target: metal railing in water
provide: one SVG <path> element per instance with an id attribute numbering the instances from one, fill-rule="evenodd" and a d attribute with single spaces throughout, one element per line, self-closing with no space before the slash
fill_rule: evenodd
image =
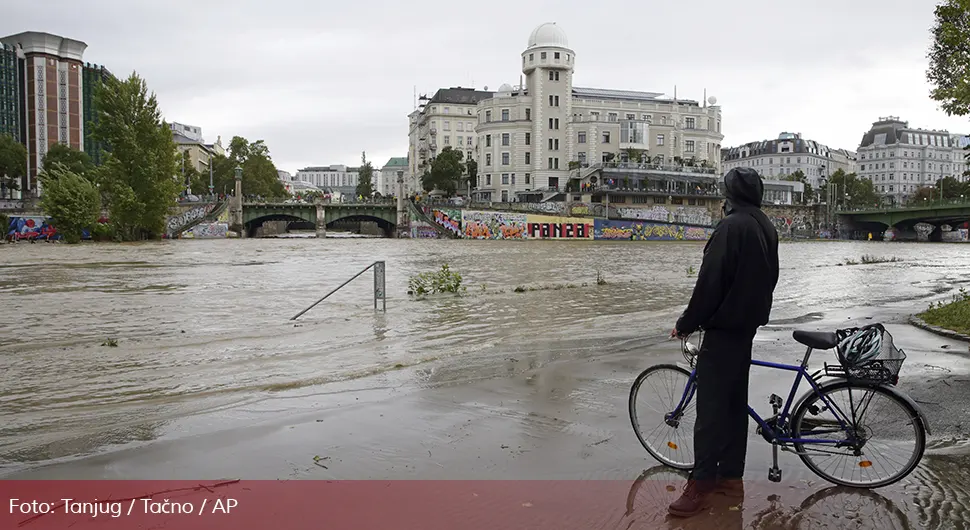
<path id="1" fill-rule="evenodd" d="M 374 273 L 374 305 L 375 311 L 378 307 L 378 300 L 382 302 L 381 310 L 386 312 L 386 300 L 385 277 L 386 266 L 384 261 L 376 261 L 366 267 L 318 300 L 311 305 L 294 316 L 289 320 L 295 320 L 361 275 L 373 267 Z"/>

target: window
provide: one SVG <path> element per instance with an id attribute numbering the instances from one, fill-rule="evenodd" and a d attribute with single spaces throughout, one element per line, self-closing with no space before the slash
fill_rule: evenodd
<path id="1" fill-rule="evenodd" d="M 443 130 L 448 131 L 450 130 L 450 121 L 444 121 L 443 124 Z"/>
<path id="2" fill-rule="evenodd" d="M 525 163 L 526 165 L 530 165 L 531 163 L 531 152 L 525 152 Z"/>
<path id="3" fill-rule="evenodd" d="M 695 118 L 693 117 L 686 117 L 685 120 L 685 128 L 688 129 L 695 129 Z"/>
<path id="4" fill-rule="evenodd" d="M 556 107 L 560 106 L 559 103 L 559 96 L 557 95 L 550 95 L 549 98 L 549 105 L 552 106 Z"/>
<path id="5" fill-rule="evenodd" d="M 525 145 L 531 145 L 531 134 L 530 132 L 526 132 L 525 135 Z"/>
<path id="6" fill-rule="evenodd" d="M 582 131 L 578 132 L 578 137 L 577 139 L 578 143 L 583 144 L 587 143 L 586 137 L 586 133 L 585 131 Z"/>
<path id="7" fill-rule="evenodd" d="M 467 139 L 467 144 L 468 146 L 472 146 L 473 144 L 473 138 L 472 136 L 468 136 Z"/>
<path id="8" fill-rule="evenodd" d="M 486 153 L 485 161 L 485 165 L 487 166 L 491 166 L 491 153 Z"/>
<path id="9" fill-rule="evenodd" d="M 513 172 L 510 176 L 511 178 L 511 184 L 514 186 L 516 184 L 516 180 L 515 175 Z"/>
<path id="10" fill-rule="evenodd" d="M 444 145 L 450 145 L 450 136 L 446 135 L 445 137 L 444 135 Z"/>
<path id="11" fill-rule="evenodd" d="M 489 110 L 488 109 L 485 113 L 485 119 L 486 123 L 491 122 L 491 111 Z"/>
<path id="12" fill-rule="evenodd" d="M 554 140 L 554 150 L 559 150 L 559 140 L 558 138 Z"/>
<path id="13" fill-rule="evenodd" d="M 506 152 L 501 153 L 502 159 L 502 165 L 509 165 L 510 163 L 510 153 Z"/>
<path id="14" fill-rule="evenodd" d="M 591 112 L 590 113 L 590 120 L 593 121 L 598 121 L 599 119 L 599 112 L 593 111 Z"/>
<path id="15" fill-rule="evenodd" d="M 548 160 L 548 169 L 559 169 L 559 159 L 554 157 L 549 157 Z"/>
<path id="16" fill-rule="evenodd" d="M 501 202 L 508 202 L 509 194 L 508 195 L 508 190 L 502 190 L 501 195 Z"/>
<path id="17" fill-rule="evenodd" d="M 461 146 L 463 143 L 464 137 L 460 136 L 458 136 L 456 137 L 457 141 L 457 145 Z"/>
<path id="18" fill-rule="evenodd" d="M 491 184 L 491 177 L 490 173 L 485 175 L 486 179 L 486 186 L 490 186 Z"/>
<path id="19" fill-rule="evenodd" d="M 445 114 L 449 114 L 450 112 L 450 108 L 448 107 L 444 107 L 443 111 Z"/>
<path id="20" fill-rule="evenodd" d="M 527 120 L 531 120 L 531 108 L 526 108 L 525 111 L 525 119 Z"/>
<path id="21" fill-rule="evenodd" d="M 558 130 L 559 128 L 559 119 L 557 118 L 549 118 L 549 129 L 554 130 Z"/>
<path id="22" fill-rule="evenodd" d="M 490 134 L 485 136 L 485 147 L 491 147 L 491 136 Z"/>
<path id="23" fill-rule="evenodd" d="M 687 140 L 684 142 L 685 146 L 685 151 L 689 153 L 693 153 L 695 150 L 695 141 L 693 140 Z"/>
<path id="24" fill-rule="evenodd" d="M 554 59 L 560 59 L 560 52 L 554 52 Z"/>
<path id="25" fill-rule="evenodd" d="M 578 152 L 578 161 L 581 163 L 585 163 L 586 161 L 586 152 Z"/>
<path id="26" fill-rule="evenodd" d="M 510 134 L 508 133 L 502 133 L 502 146 L 509 146 L 510 144 Z"/>
<path id="27" fill-rule="evenodd" d="M 627 113 L 626 115 L 626 119 L 629 120 L 635 120 L 636 116 L 636 115 L 631 113 Z"/>
<path id="28" fill-rule="evenodd" d="M 549 125 L 549 129 L 553 129 L 554 125 L 554 120 L 553 118 L 549 118 L 548 121 Z"/>
<path id="29" fill-rule="evenodd" d="M 510 114 L 509 113 L 509 109 L 502 109 L 501 114 L 501 120 L 504 121 L 509 121 Z"/>
<path id="30" fill-rule="evenodd" d="M 659 146 L 663 146 L 664 144 L 664 135 L 662 134 L 658 134 L 656 138 L 656 145 Z"/>
<path id="31" fill-rule="evenodd" d="M 457 122 L 456 125 L 456 131 L 463 131 L 463 122 Z"/>
<path id="32" fill-rule="evenodd" d="M 541 52 L 540 54 L 540 58 L 541 60 L 545 60 L 547 57 L 547 52 Z"/>
<path id="33" fill-rule="evenodd" d="M 509 173 L 505 173 L 501 175 L 501 181 L 502 185 L 508 185 L 509 183 Z"/>
<path id="34" fill-rule="evenodd" d="M 550 138 L 548 140 L 548 149 L 551 150 L 553 149 L 553 140 L 554 139 Z"/>
<path id="35" fill-rule="evenodd" d="M 611 132 L 607 131 L 602 133 L 602 143 L 610 143 L 610 133 Z"/>
<path id="36" fill-rule="evenodd" d="M 530 184 L 531 178 L 531 177 L 530 173 L 525 173 L 525 184 Z"/>
<path id="37" fill-rule="evenodd" d="M 529 56 L 529 61 L 532 62 L 534 61 L 534 53 L 530 53 Z"/>
<path id="38" fill-rule="evenodd" d="M 617 113 L 611 112 L 612 113 L 608 113 L 608 121 L 613 122 L 619 121 L 618 120 L 618 115 Z"/>

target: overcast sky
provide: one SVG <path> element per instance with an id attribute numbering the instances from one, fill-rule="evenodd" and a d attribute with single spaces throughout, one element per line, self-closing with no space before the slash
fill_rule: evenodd
<path id="1" fill-rule="evenodd" d="M 293 172 L 307 165 L 359 164 L 362 150 L 380 167 L 392 156 L 407 156 L 407 115 L 414 107 L 413 90 L 431 95 L 436 88 L 454 86 L 497 88 L 501 83 L 518 84 L 521 53 L 533 28 L 546 21 L 562 26 L 578 59 L 573 83 L 578 86 L 663 92 L 701 101 L 705 89 L 723 108 L 724 147 L 774 137 L 781 131 L 797 132 L 833 147 L 855 149 L 863 134 L 879 116 L 894 115 L 910 121 L 910 126 L 970 133 L 967 119 L 947 117 L 928 96 L 925 60 L 935 1 L 924 0 L 889 3 L 873 0 L 785 2 L 774 0 L 694 0 L 690 2 L 546 1 L 443 2 L 247 0 L 168 1 L 116 0 L 35 0 L 4 3 L 0 35 L 32 30 L 68 36 L 88 43 L 85 60 L 103 64 L 120 77 L 136 69 L 156 92 L 166 119 L 201 126 L 207 141 L 239 135 L 266 141 L 278 168 Z"/>

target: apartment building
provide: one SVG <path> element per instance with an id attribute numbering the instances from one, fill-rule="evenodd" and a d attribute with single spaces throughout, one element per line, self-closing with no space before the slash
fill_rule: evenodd
<path id="1" fill-rule="evenodd" d="M 767 180 L 782 181 L 788 176 L 799 171 L 806 176 L 807 183 L 817 190 L 823 179 L 840 169 L 847 173 L 856 172 L 856 153 L 845 149 L 831 148 L 819 142 L 801 137 L 801 133 L 781 132 L 776 139 L 754 141 L 722 150 L 722 169 L 724 175 L 732 169 L 740 167 L 752 167 Z"/>

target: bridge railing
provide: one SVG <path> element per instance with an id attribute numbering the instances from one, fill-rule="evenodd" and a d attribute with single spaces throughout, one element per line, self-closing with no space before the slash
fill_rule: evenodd
<path id="1" fill-rule="evenodd" d="M 889 205 L 860 208 L 842 209 L 837 210 L 837 213 L 856 213 L 879 212 L 918 209 L 936 208 L 943 207 L 970 207 L 970 199 L 945 199 L 943 200 L 926 200 L 915 203 L 910 203 L 903 205 Z"/>
<path id="2" fill-rule="evenodd" d="M 361 275 L 373 267 L 374 275 L 374 305 L 375 311 L 378 307 L 378 301 L 382 301 L 382 311 L 386 312 L 385 270 L 386 271 L 385 261 L 376 261 L 366 267 L 318 300 L 291 318 L 290 320 L 295 320 Z"/>

